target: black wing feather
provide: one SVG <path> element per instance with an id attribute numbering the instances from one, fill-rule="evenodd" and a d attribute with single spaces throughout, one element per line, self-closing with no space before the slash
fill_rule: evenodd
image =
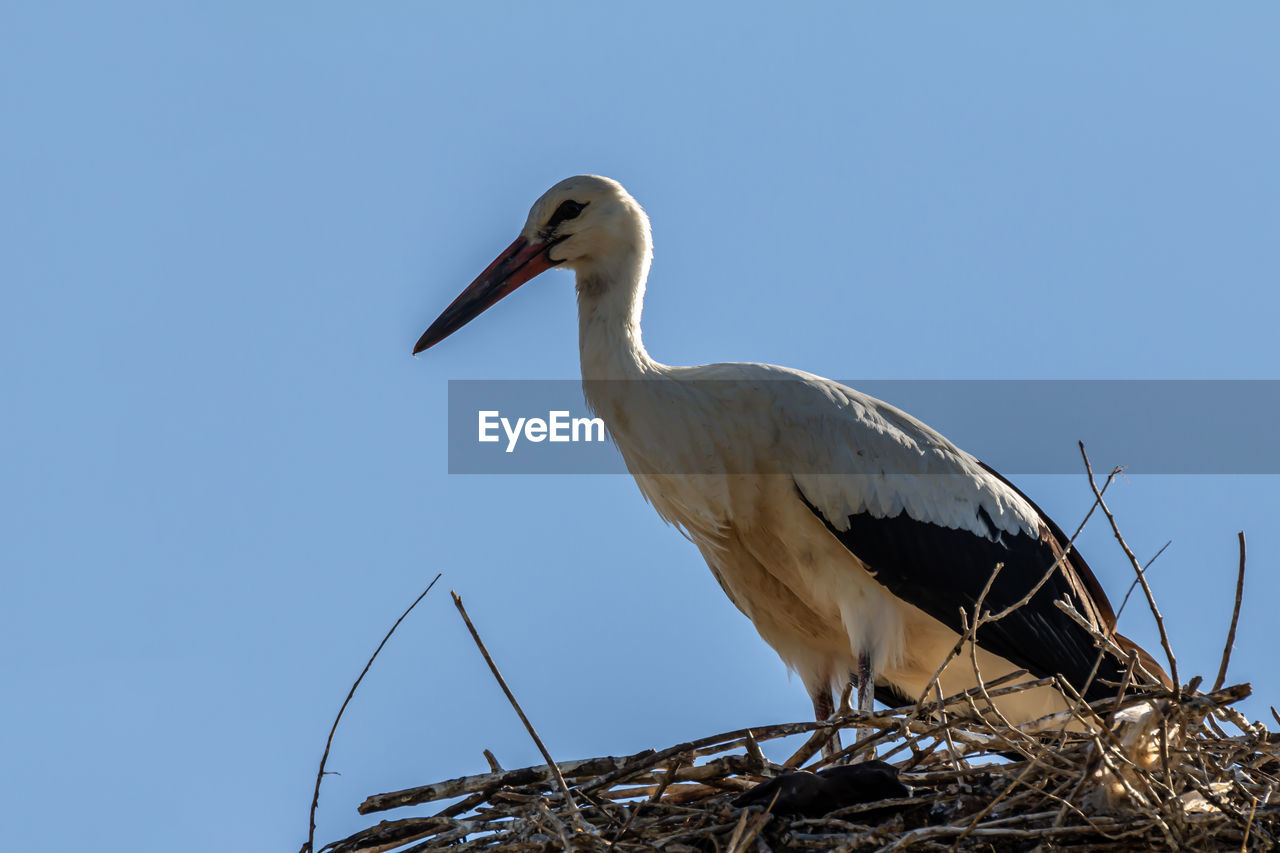
<path id="1" fill-rule="evenodd" d="M 1021 600 L 1049 569 L 1056 559 L 1054 544 L 1022 533 L 999 532 L 981 507 L 977 514 L 993 534 L 989 537 L 913 519 L 904 512 L 892 518 L 877 518 L 865 512 L 848 517 L 848 530 L 839 530 L 801 492 L 801 499 L 892 594 L 923 611 L 957 633 L 962 633 L 961 606 L 971 619 L 974 607 L 997 562 L 1005 565 L 984 600 L 983 609 L 995 613 Z M 984 625 L 977 633 L 978 646 L 1039 677 L 1061 675 L 1079 691 L 1086 683 L 1100 653 L 1091 636 L 1052 603 L 1065 597 L 1081 613 L 1091 612 L 1060 568 L 1026 604 L 999 621 Z M 1085 698 L 1092 700 L 1115 694 L 1098 679 L 1117 682 L 1124 671 L 1111 655 L 1104 655 Z"/>

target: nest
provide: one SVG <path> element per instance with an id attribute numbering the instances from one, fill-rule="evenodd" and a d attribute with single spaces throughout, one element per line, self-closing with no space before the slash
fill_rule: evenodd
<path id="1" fill-rule="evenodd" d="M 1128 663 L 1114 698 L 1087 703 L 1069 682 L 1016 672 L 995 681 L 984 681 L 974 649 L 977 632 L 1032 598 L 994 614 L 983 609 L 985 590 L 969 613 L 961 613 L 964 632 L 925 693 L 912 705 L 875 713 L 853 711 L 847 688 L 835 715 L 824 721 L 768 725 L 722 733 L 639 754 L 555 762 L 499 672 L 456 593 L 454 601 L 486 662 L 546 760 L 540 765 L 505 771 L 486 749 L 490 772 L 368 797 L 359 808 L 361 815 L 449 801 L 432 815 L 387 820 L 325 847 L 320 853 L 417 853 L 421 851 L 715 851 L 1017 851 L 1058 849 L 1120 851 L 1273 849 L 1280 834 L 1280 737 L 1232 707 L 1252 692 L 1248 684 L 1223 687 L 1239 616 L 1245 572 L 1245 541 L 1242 533 L 1234 610 L 1216 680 L 1205 693 L 1198 676 L 1181 686 L 1176 658 L 1142 565 L 1125 542 L 1102 496 L 1120 468 L 1099 488 L 1084 456 L 1096 509 L 1101 507 L 1134 572 L 1156 622 L 1172 679 L 1150 672 L 1134 652 L 1125 653 L 1062 600 L 1055 604 L 1091 633 L 1101 650 Z M 992 698 L 1051 685 L 1068 698 L 1068 710 L 1017 727 L 1002 716 Z M 936 688 L 938 676 L 955 657 L 970 660 L 978 686 L 945 699 Z M 805 741 L 781 764 L 767 758 L 760 746 L 786 738 Z M 326 746 L 312 802 L 311 833 L 328 751 Z M 852 747 L 830 748 L 841 731 L 854 733 Z M 843 784 L 864 768 L 877 784 Z M 429 586 L 389 630 L 378 651 L 426 592 Z M 785 755 L 787 744 L 772 743 L 769 751 Z"/>
<path id="2" fill-rule="evenodd" d="M 491 772 L 369 797 L 359 808 L 362 815 L 461 797 L 431 816 L 385 821 L 325 848 L 328 853 L 448 850 L 465 851 L 675 851 L 952 850 L 1017 851 L 1058 847 L 1106 851 L 1270 849 L 1280 831 L 1280 805 L 1273 804 L 1280 774 L 1280 739 L 1258 723 L 1250 723 L 1230 706 L 1251 693 L 1247 684 L 1206 693 L 1151 689 L 1088 705 L 1080 703 L 1068 713 L 1079 730 L 1006 726 L 994 717 L 986 697 L 1035 688 L 1050 681 L 1043 679 L 1002 685 L 993 683 L 938 702 L 870 714 L 846 710 L 828 721 L 771 725 L 724 733 L 626 757 L 601 757 L 503 771 L 490 756 Z M 817 817 L 804 817 L 805 803 L 736 806 L 733 802 L 760 784 L 803 768 L 814 770 L 876 751 L 895 769 L 911 795 L 843 806 Z M 802 734 L 810 737 L 790 758 L 778 764 L 763 756 L 761 743 Z M 838 755 L 813 760 L 834 730 L 857 730 L 862 738 Z"/>

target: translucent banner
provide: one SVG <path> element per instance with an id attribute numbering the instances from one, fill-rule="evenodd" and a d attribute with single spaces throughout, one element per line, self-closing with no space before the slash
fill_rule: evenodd
<path id="1" fill-rule="evenodd" d="M 1096 468 L 1105 471 L 1118 464 L 1140 474 L 1280 474 L 1280 445 L 1275 436 L 1280 417 L 1280 380 L 841 380 L 843 384 L 890 404 L 933 428 L 961 448 L 1005 474 L 1075 474 L 1082 470 L 1077 441 L 1084 441 Z M 459 380 L 448 383 L 448 467 L 453 474 L 620 474 L 627 470 L 602 421 L 589 410 L 580 380 Z M 647 428 L 660 433 L 649 440 L 687 443 L 691 436 L 714 447 L 725 442 L 764 441 L 770 415 L 787 412 L 785 430 L 799 429 L 811 412 L 857 419 L 856 404 L 835 415 L 836 404 L 816 399 L 811 388 L 787 389 L 789 381 L 741 383 L 720 380 L 697 383 L 692 395 L 705 394 L 720 402 L 712 406 L 681 406 L 668 427 L 647 412 L 661 411 L 641 383 L 620 382 L 599 390 L 619 402 L 624 416 L 629 406 L 646 407 L 644 417 L 627 418 L 630 428 Z M 804 464 L 802 473 L 875 473 L 862 468 L 866 457 L 845 464 L 848 453 L 832 453 L 830 459 Z M 710 453 L 704 462 L 682 465 L 690 470 L 655 471 L 668 474 L 757 473 L 753 470 L 727 470 Z M 880 474 L 914 473 L 914 460 L 903 470 L 887 470 L 882 459 Z M 824 433 L 821 442 L 844 442 L 838 430 Z"/>

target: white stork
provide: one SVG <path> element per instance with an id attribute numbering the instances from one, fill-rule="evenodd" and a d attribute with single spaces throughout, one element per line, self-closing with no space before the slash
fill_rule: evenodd
<path id="1" fill-rule="evenodd" d="M 928 426 L 886 403 L 819 376 L 756 362 L 673 367 L 652 360 L 641 342 L 640 317 L 652 252 L 650 221 L 638 202 L 615 180 L 587 174 L 556 184 L 533 205 L 520 236 L 445 310 L 416 343 L 415 355 L 441 341 L 522 284 L 553 266 L 576 272 L 581 367 L 587 402 L 606 425 L 641 490 L 660 515 L 694 541 L 723 590 L 806 686 L 819 720 L 833 712 L 832 690 L 851 678 L 858 686 L 858 708 L 871 709 L 873 696 L 893 706 L 919 697 L 961 634 L 961 608 L 970 613 L 997 563 L 1004 563 L 983 604 L 994 613 L 1022 599 L 1062 555 L 1067 540 L 1060 528 L 1010 482 Z M 977 657 L 984 681 L 1024 668 L 1037 677 L 1060 675 L 1091 699 L 1113 694 L 1124 667 L 1108 654 L 1089 678 L 1100 653 L 1091 637 L 1051 603 L 1063 598 L 1123 648 L 1138 650 L 1148 671 L 1162 672 L 1149 655 L 1116 632 L 1113 609 L 1087 564 L 1074 549 L 1029 603 L 977 633 Z M 1064 695 L 1044 687 L 996 699 L 997 708 L 1016 725 L 1066 708 Z M 975 685 L 974 666 L 965 653 L 943 671 L 939 686 L 947 696 Z"/>

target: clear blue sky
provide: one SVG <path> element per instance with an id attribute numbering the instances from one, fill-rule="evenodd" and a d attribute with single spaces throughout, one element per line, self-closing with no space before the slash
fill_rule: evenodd
<path id="1" fill-rule="evenodd" d="M 667 363 L 766 360 L 843 378 L 1275 378 L 1280 186 L 1280 12 L 1274 4 L 933 4 L 918 6 L 732 4 L 146 3 L 8 3 L 0 13 L 0 360 L 0 530 L 3 585 L 0 809 L 12 849 L 102 849 L 295 850 L 304 838 L 311 780 L 335 707 L 386 627 L 438 570 L 446 575 L 374 666 L 336 738 L 319 819 L 323 841 L 367 824 L 353 809 L 365 794 L 482 770 L 486 746 L 512 767 L 538 758 L 466 636 L 446 593 L 456 587 L 556 757 L 616 754 L 744 725 L 808 716 L 805 693 L 723 596 L 693 548 L 656 518 L 626 477 L 460 477 L 445 473 L 446 380 L 577 376 L 576 324 L 569 275 L 547 274 L 423 359 L 408 354 L 425 325 L 517 232 L 533 199 L 561 177 L 593 171 L 621 179 L 653 215 L 657 250 L 644 324 L 649 351 Z M 1132 477 L 1115 485 L 1113 504 L 1137 553 L 1145 558 L 1172 539 L 1153 576 L 1186 673 L 1214 674 L 1229 613 L 1237 529 L 1249 531 L 1252 569 L 1233 676 L 1255 682 L 1254 718 L 1279 698 L 1270 607 L 1278 595 L 1277 477 Z M 1074 526 L 1090 502 L 1081 476 L 1017 478 L 1063 526 Z M 1130 573 L 1103 526 L 1093 526 L 1082 549 L 1117 599 Z M 1129 633 L 1156 647 L 1151 618 L 1135 603 L 1121 620 Z M 1247 436 L 1205 435 L 1205 442 L 1271 440 L 1272 423 Z"/>

